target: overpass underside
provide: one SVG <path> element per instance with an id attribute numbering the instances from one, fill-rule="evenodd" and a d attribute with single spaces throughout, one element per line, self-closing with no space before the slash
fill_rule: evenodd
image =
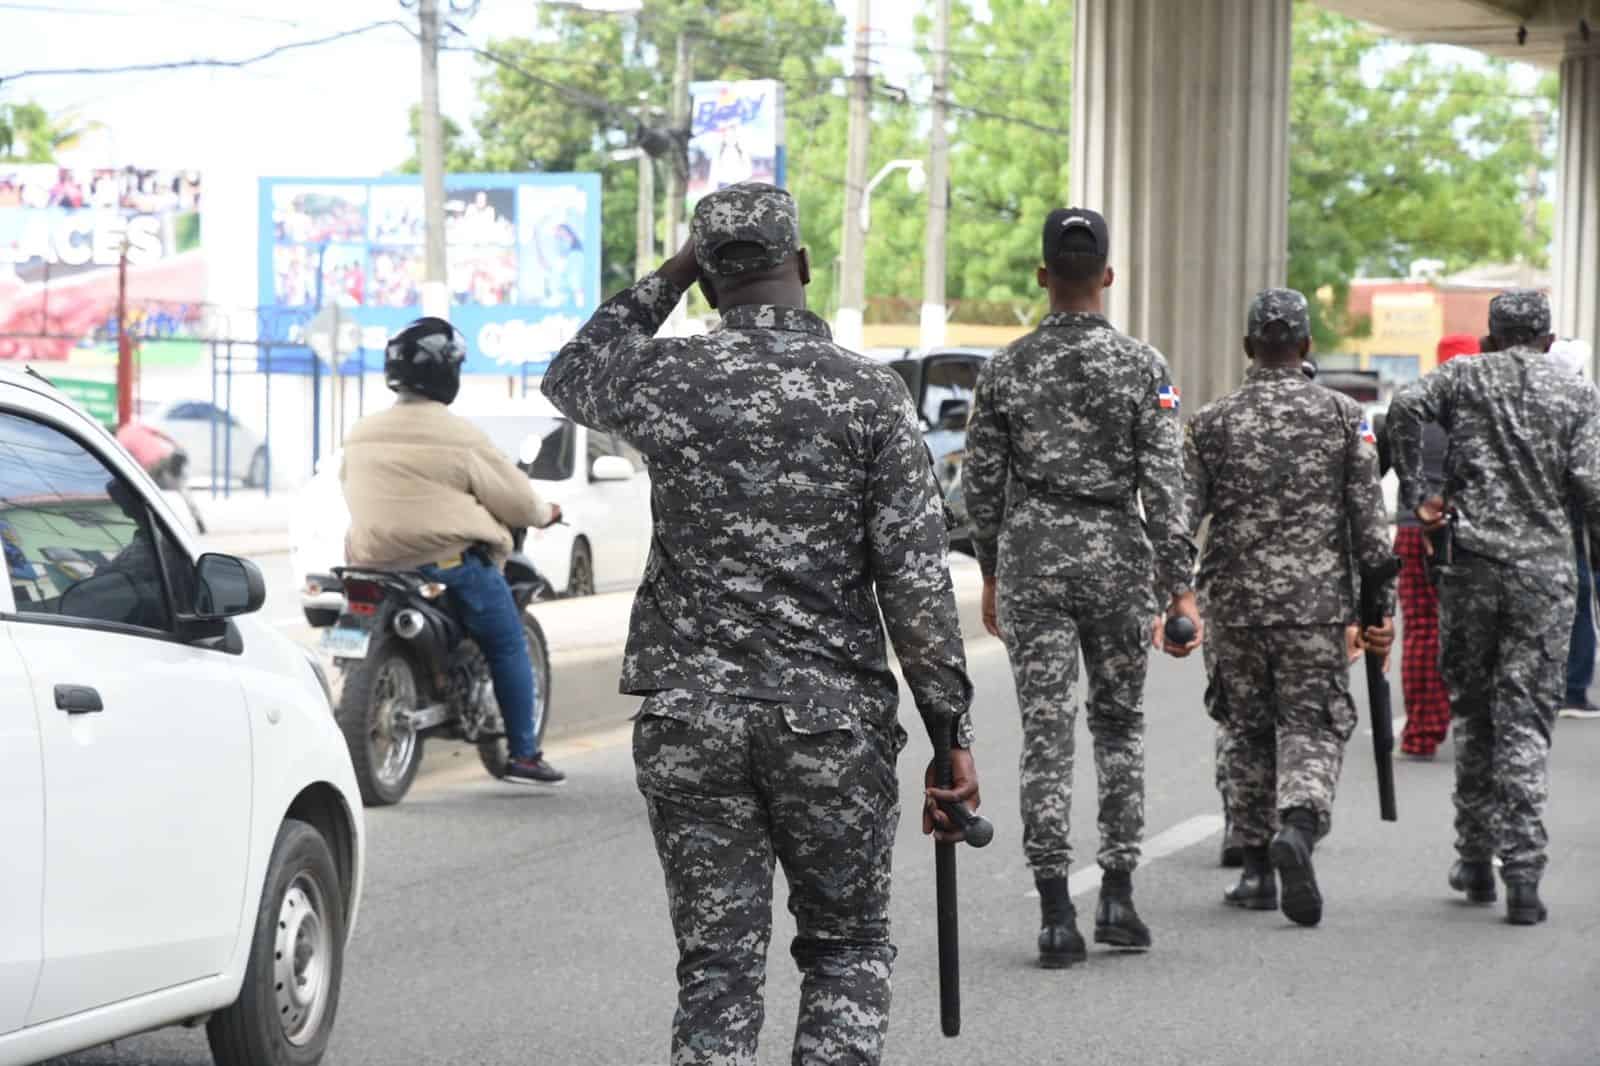
<path id="1" fill-rule="evenodd" d="M 1110 294 L 1111 320 L 1166 352 L 1190 410 L 1226 392 L 1242 379 L 1246 361 L 1241 348 L 1245 307 L 1258 288 L 1282 284 L 1287 276 L 1288 106 L 1293 0 L 1078 0 L 1073 106 L 1072 201 L 1103 210 L 1112 229 L 1113 263 L 1121 278 Z M 1600 39 L 1600 0 L 1322 0 L 1323 7 L 1372 23 L 1399 40 L 1456 45 L 1559 70 L 1561 79 L 1554 305 L 1558 332 L 1600 345 Z"/>

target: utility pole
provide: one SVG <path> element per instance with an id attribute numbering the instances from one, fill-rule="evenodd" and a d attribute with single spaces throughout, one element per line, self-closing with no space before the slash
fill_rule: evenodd
<path id="1" fill-rule="evenodd" d="M 425 272 L 421 296 L 423 314 L 444 317 L 448 315 L 447 265 L 444 202 L 444 163 L 438 87 L 439 19 L 439 0 L 419 0 L 421 59 L 420 158 L 423 181 L 425 232 Z"/>
<path id="2" fill-rule="evenodd" d="M 671 150 L 667 192 L 667 255 L 675 254 L 688 237 L 684 231 L 687 190 L 687 138 L 690 127 L 692 43 L 688 32 L 681 30 L 677 36 L 670 116 L 673 139 Z"/>
<path id="3" fill-rule="evenodd" d="M 857 0 L 856 35 L 849 107 L 844 228 L 842 251 L 840 300 L 835 331 L 838 343 L 847 349 L 858 350 L 863 346 L 865 294 L 865 230 L 861 224 L 861 210 L 867 178 L 870 144 L 870 0 Z"/>
<path id="4" fill-rule="evenodd" d="M 116 372 L 117 398 L 117 423 L 119 428 L 128 424 L 132 420 L 134 382 L 132 344 L 128 329 L 127 288 L 128 241 L 124 238 L 119 257 L 117 309 L 118 335 L 117 339 L 118 353 Z"/>
<path id="5" fill-rule="evenodd" d="M 920 345 L 925 349 L 946 343 L 946 257 L 949 198 L 947 108 L 948 101 L 950 0 L 937 0 L 934 44 L 935 56 L 928 175 L 928 209 L 924 269 L 924 296 L 920 318 Z"/>
<path id="6" fill-rule="evenodd" d="M 654 162 L 650 155 L 641 148 L 638 152 L 638 185 L 636 231 L 636 277 L 641 279 L 654 270 L 658 259 L 655 250 L 655 183 Z"/>

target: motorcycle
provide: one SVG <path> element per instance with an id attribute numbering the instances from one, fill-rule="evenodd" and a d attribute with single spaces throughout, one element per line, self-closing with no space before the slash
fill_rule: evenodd
<path id="1" fill-rule="evenodd" d="M 333 569 L 342 586 L 346 604 L 331 627 L 323 629 L 322 644 L 344 679 L 335 714 L 347 742 L 365 806 L 397 804 L 406 795 L 420 766 L 424 738 L 440 736 L 473 744 L 486 771 L 495 778 L 502 776 L 510 754 L 486 659 L 453 611 L 446 587 L 417 572 L 343 567 Z M 526 610 L 531 603 L 555 597 L 554 590 L 520 551 L 521 537 L 504 570 L 520 615 L 534 674 L 534 745 L 541 743 L 548 720 L 551 669 L 547 642 L 538 621 Z"/>

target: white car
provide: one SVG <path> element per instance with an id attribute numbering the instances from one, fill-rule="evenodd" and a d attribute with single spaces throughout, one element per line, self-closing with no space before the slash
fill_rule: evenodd
<path id="1" fill-rule="evenodd" d="M 238 480 L 248 487 L 264 486 L 269 472 L 267 447 L 259 435 L 235 417 L 209 401 L 188 399 L 164 402 L 140 401 L 139 419 L 167 435 L 182 447 L 189 457 L 188 476 L 192 482 L 209 482 L 214 475 L 220 480 Z"/>
<path id="2" fill-rule="evenodd" d="M 485 431 L 500 449 L 523 465 L 540 496 L 562 507 L 564 524 L 529 532 L 523 551 L 553 588 L 569 597 L 637 586 L 642 576 L 651 538 L 650 487 L 642 456 L 628 445 L 565 419 L 540 395 L 494 405 L 456 405 L 451 409 Z M 291 568 L 308 622 L 314 626 L 333 625 L 344 600 L 332 568 L 344 565 L 344 544 L 350 521 L 340 478 L 341 452 L 325 456 L 311 480 L 297 494 L 289 520 Z"/>
<path id="3" fill-rule="evenodd" d="M 201 555 L 169 503 L 108 433 L 39 377 L 0 369 L 0 567 L 0 797 L 0 1066 L 41 1061 L 158 1027 L 206 1019 L 215 1060 L 223 1066 L 318 1062 L 335 1021 L 346 940 L 355 920 L 363 870 L 363 811 L 346 746 L 333 716 L 326 679 L 308 654 L 256 617 L 265 589 L 255 565 L 223 555 Z"/>

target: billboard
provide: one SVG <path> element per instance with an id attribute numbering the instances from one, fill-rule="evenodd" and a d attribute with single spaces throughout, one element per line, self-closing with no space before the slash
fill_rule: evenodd
<path id="1" fill-rule="evenodd" d="M 50 164 L 0 164 L 0 359 L 114 364 L 119 263 L 126 248 L 130 332 L 140 339 L 141 359 L 147 364 L 190 364 L 203 353 L 192 337 L 204 316 L 207 276 L 201 241 L 201 181 L 198 172 L 127 168 L 65 168 Z"/>
<path id="2" fill-rule="evenodd" d="M 455 174 L 446 176 L 447 283 L 451 302 L 450 320 L 468 337 L 470 354 L 464 369 L 468 373 L 538 373 L 595 310 L 599 301 L 601 240 L 600 179 L 596 174 Z M 296 341 L 319 307 L 339 306 L 356 325 L 350 336 L 368 353 L 381 353 L 388 336 L 419 315 L 425 268 L 423 191 L 419 177 L 401 176 L 364 179 L 264 178 L 260 186 L 259 300 L 263 332 L 282 328 L 284 336 L 262 336 L 262 341 Z M 274 369 L 304 372 L 310 365 L 282 361 Z"/>
<path id="3" fill-rule="evenodd" d="M 744 181 L 758 181 L 782 186 L 786 181 L 782 83 L 774 80 L 696 82 L 691 84 L 691 136 L 688 149 L 689 173 L 687 196 L 689 211 L 707 193 Z"/>

